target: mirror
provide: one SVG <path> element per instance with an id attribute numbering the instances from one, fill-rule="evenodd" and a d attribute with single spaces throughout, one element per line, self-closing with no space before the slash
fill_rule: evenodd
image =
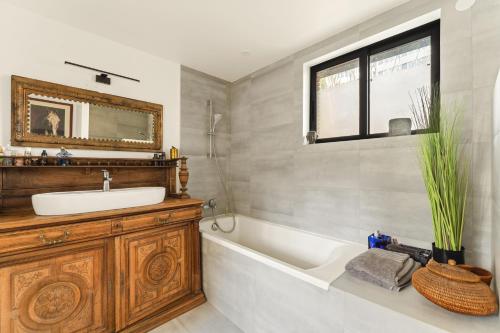
<path id="1" fill-rule="evenodd" d="M 106 106 L 85 102 L 76 102 L 58 98 L 41 96 L 36 94 L 29 94 L 28 99 L 28 110 L 27 127 L 30 134 L 59 137 L 71 138 L 94 139 L 136 142 L 153 143 L 153 115 L 149 113 Z"/>
<path id="2" fill-rule="evenodd" d="M 12 81 L 13 98 L 12 141 L 14 145 L 29 146 L 63 146 L 71 148 L 101 149 L 143 151 L 154 151 L 161 150 L 162 144 L 162 105 L 150 103 L 42 81 L 13 76 Z"/>

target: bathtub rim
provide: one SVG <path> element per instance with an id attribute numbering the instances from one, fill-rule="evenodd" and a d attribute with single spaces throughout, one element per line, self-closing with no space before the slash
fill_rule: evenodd
<path id="1" fill-rule="evenodd" d="M 323 238 L 334 241 L 342 243 L 346 243 L 352 245 L 362 246 L 366 246 L 368 244 L 349 240 L 347 240 L 334 236 L 322 234 L 304 229 L 299 229 L 301 228 L 294 227 L 287 225 L 258 218 L 251 217 L 246 215 L 237 213 L 233 215 L 237 218 L 242 217 L 252 220 L 258 221 L 258 222 L 274 226 L 278 226 L 289 230 L 308 234 L 312 236 Z M 213 220 L 213 217 L 204 217 L 200 220 L 199 224 L 205 224 L 211 220 Z M 220 214 L 215 216 L 217 218 L 230 218 L 232 214 Z M 200 232 L 205 232 L 205 231 L 200 228 Z"/>
<path id="2" fill-rule="evenodd" d="M 333 258 L 329 258 L 325 263 L 309 269 L 303 269 L 243 245 L 226 238 L 213 234 L 211 230 L 207 230 L 200 227 L 200 231 L 203 237 L 214 242 L 267 265 L 287 274 L 316 286 L 327 291 L 332 283 L 342 275 L 342 273 L 329 282 L 307 273 L 321 270 L 332 264 Z M 261 219 L 251 217 L 241 214 L 234 214 L 237 222 L 239 217 L 242 217 L 262 223 L 287 229 L 291 231 L 309 234 L 307 235 L 318 237 L 353 246 L 363 246 L 363 244 L 334 237 L 327 235 L 323 235 L 309 231 Z M 213 217 L 205 217 L 200 221 L 200 225 L 209 223 L 214 220 Z M 232 216 L 224 214 L 216 216 L 216 218 L 229 218 Z"/>

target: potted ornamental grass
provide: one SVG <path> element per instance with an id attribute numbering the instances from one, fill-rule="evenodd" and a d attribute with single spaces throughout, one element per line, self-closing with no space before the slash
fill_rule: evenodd
<path id="1" fill-rule="evenodd" d="M 411 110 L 417 128 L 422 129 L 423 135 L 420 136 L 419 145 L 419 153 L 421 169 L 431 208 L 434 239 L 432 246 L 434 260 L 441 263 L 447 263 L 449 259 L 455 260 L 457 264 L 464 264 L 463 231 L 467 201 L 470 159 L 464 150 L 462 123 L 462 108 L 457 105 L 449 107 L 442 105 L 438 87 L 431 89 L 424 88 L 417 90 L 416 98 L 412 98 Z"/>

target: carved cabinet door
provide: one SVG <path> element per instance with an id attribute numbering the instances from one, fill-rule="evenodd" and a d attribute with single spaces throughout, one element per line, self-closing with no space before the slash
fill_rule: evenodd
<path id="1" fill-rule="evenodd" d="M 118 329 L 125 327 L 166 306 L 191 292 L 190 265 L 190 226 L 188 222 L 180 225 L 159 228 L 125 235 L 117 239 L 119 250 L 120 271 L 119 278 L 121 300 L 119 313 L 117 315 Z"/>
<path id="2" fill-rule="evenodd" d="M 109 254 L 113 249 L 105 240 L 76 244 L 4 258 L 0 259 L 0 332 L 5 333 L 35 332 L 52 333 L 97 332 L 110 332 L 114 330 L 112 318 L 113 309 L 109 307 L 108 302 L 111 298 L 112 286 L 108 284 L 106 275 L 111 273 L 107 258 Z"/>

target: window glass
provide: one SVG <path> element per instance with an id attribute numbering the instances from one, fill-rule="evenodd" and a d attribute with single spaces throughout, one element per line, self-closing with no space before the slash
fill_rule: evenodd
<path id="1" fill-rule="evenodd" d="M 371 55 L 369 62 L 370 69 L 369 130 L 369 134 L 386 133 L 389 131 L 388 125 L 390 119 L 397 118 L 412 118 L 411 112 L 409 106 L 411 103 L 411 98 L 417 90 L 423 87 L 430 90 L 431 74 L 431 37 L 426 37 L 382 52 Z M 412 129 L 415 130 L 415 124 L 412 124 Z"/>
<path id="2" fill-rule="evenodd" d="M 316 84 L 317 132 L 319 138 L 350 136 L 359 134 L 359 59 L 354 59 L 346 62 L 317 72 L 316 79 Z"/>

